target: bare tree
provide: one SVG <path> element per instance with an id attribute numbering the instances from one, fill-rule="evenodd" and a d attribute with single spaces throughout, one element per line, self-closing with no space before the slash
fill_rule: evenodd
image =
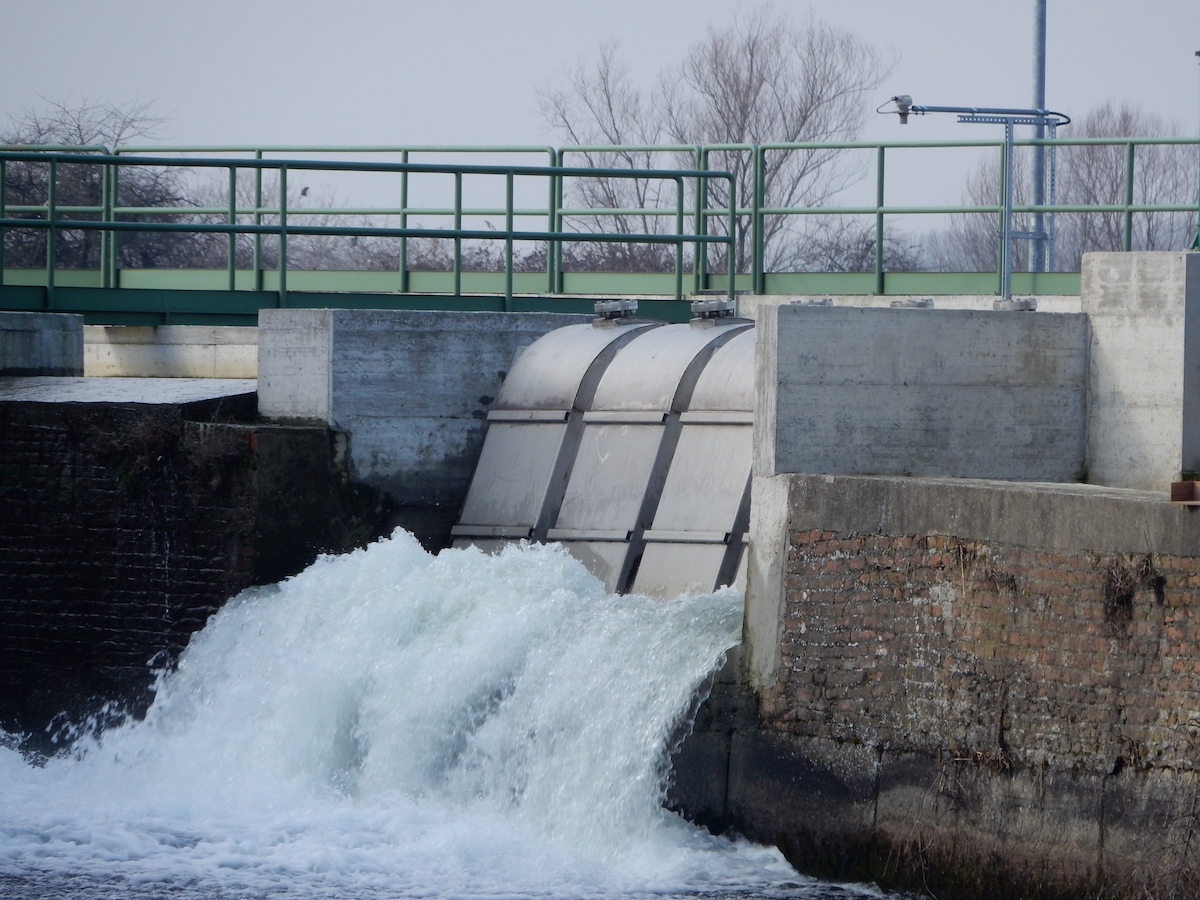
<path id="1" fill-rule="evenodd" d="M 150 113 L 154 102 L 133 101 L 123 104 L 91 100 L 82 95 L 79 100 L 47 101 L 44 109 L 25 109 L 19 117 L 12 118 L 9 129 L 0 133 L 0 142 L 6 144 L 84 146 L 102 146 L 112 151 L 132 138 L 154 138 L 167 119 Z"/>
<path id="2" fill-rule="evenodd" d="M 119 105 L 80 97 L 79 101 L 48 102 L 43 110 L 26 110 L 0 132 L 0 144 L 30 147 L 49 146 L 114 149 L 130 139 L 154 137 L 164 120 L 150 114 L 151 104 L 137 101 Z M 206 264 L 219 242 L 209 235 L 155 232 L 131 232 L 120 235 L 117 258 L 123 267 L 174 267 Z M 130 167 L 122 169 L 118 181 L 117 205 L 140 207 L 183 207 L 199 205 L 187 194 L 185 170 L 177 168 Z M 59 206 L 96 207 L 102 206 L 102 166 L 84 163 L 64 163 L 57 167 L 55 190 Z M 4 169 L 7 206 L 44 206 L 49 197 L 49 164 L 37 162 L 12 162 Z M 100 261 L 100 233 L 63 227 L 58 230 L 55 250 L 57 265 L 66 268 L 96 268 Z M 9 228 L 4 233 L 5 263 L 14 267 L 40 267 L 46 265 L 46 230 Z M 187 214 L 138 215 L 138 221 L 166 222 L 187 220 Z M 64 212 L 62 220 L 98 220 L 98 213 Z M 42 213 L 12 213 L 15 218 L 42 218 Z"/>
<path id="3" fill-rule="evenodd" d="M 597 60 L 590 68 L 581 63 L 566 74 L 566 87 L 547 87 L 539 91 L 541 111 L 545 119 L 571 144 L 582 146 L 610 145 L 647 146 L 663 143 L 667 139 L 658 95 L 646 95 L 631 83 L 628 66 L 620 59 L 616 42 L 602 44 Z M 567 202 L 591 209 L 621 209 L 633 211 L 574 219 L 568 224 L 581 230 L 625 234 L 663 234 L 667 222 L 651 211 L 674 202 L 665 194 L 675 184 L 655 179 L 597 178 L 578 178 L 568 181 L 566 192 Z M 670 271 L 674 258 L 665 246 L 632 242 L 607 244 L 603 247 L 601 265 L 614 271 Z M 648 169 L 662 165 L 661 155 L 652 150 L 585 150 L 573 158 L 577 165 L 590 167 Z"/>
<path id="4" fill-rule="evenodd" d="M 928 234 L 923 242 L 929 267 L 935 271 L 997 271 L 999 266 L 999 221 L 997 213 L 956 213 L 950 216 L 948 227 Z M 962 197 L 963 204 L 977 206 L 996 205 L 1000 203 L 1000 161 L 998 153 L 991 153 L 982 159 L 968 176 Z M 1026 153 L 1017 152 L 1013 161 L 1013 204 L 1019 206 L 1031 202 Z M 1019 271 L 1027 268 L 1029 255 L 1026 241 L 1013 241 L 1013 269 Z M 1013 230 L 1031 230 L 1033 217 L 1017 212 L 1013 218 Z"/>
<path id="5" fill-rule="evenodd" d="M 874 270 L 876 258 L 876 233 L 873 225 L 849 216 L 825 216 L 821 227 L 809 234 L 805 244 L 805 265 L 813 271 L 828 272 L 869 272 Z M 883 266 L 886 271 L 920 271 L 924 265 L 924 255 L 920 246 L 906 236 L 885 230 L 883 237 Z"/>
<path id="6" fill-rule="evenodd" d="M 1126 148 L 1120 145 L 1084 145 L 1064 148 L 1065 168 L 1061 201 L 1067 204 L 1119 204 L 1125 202 Z M 1135 148 L 1133 179 L 1134 203 L 1163 204 L 1187 202 L 1196 196 L 1195 149 L 1184 145 L 1148 145 Z M 1064 214 L 1058 253 L 1060 266 L 1077 271 L 1084 251 L 1123 249 L 1123 213 Z M 1107 103 L 1093 110 L 1079 122 L 1074 136 L 1089 138 L 1140 136 L 1175 137 L 1182 133 L 1178 124 L 1146 111 L 1137 105 Z M 1137 250 L 1184 249 L 1194 235 L 1194 216 L 1190 213 L 1136 213 L 1132 221 L 1131 248 Z"/>
<path id="7" fill-rule="evenodd" d="M 1059 183 L 1057 202 L 1064 205 L 1109 205 L 1125 203 L 1126 149 L 1124 145 L 1087 144 L 1061 147 L 1058 151 Z M 1133 188 L 1134 203 L 1161 204 L 1188 202 L 1196 195 L 1195 149 L 1185 145 L 1143 145 L 1135 148 Z M 995 214 L 964 214 L 953 215 L 948 229 L 928 235 L 925 244 L 933 269 L 946 271 L 988 271 L 997 268 L 998 224 Z M 1056 214 L 1055 269 L 1077 272 L 1084 251 L 1123 249 L 1124 214 L 1119 212 L 1062 213 Z M 1071 125 L 1072 138 L 1171 137 L 1181 135 L 1180 127 L 1135 105 L 1104 103 Z M 1193 213 L 1138 213 L 1134 214 L 1131 247 L 1136 250 L 1183 249 L 1195 234 Z M 997 205 L 999 193 L 999 160 L 993 155 L 983 160 L 969 177 L 962 198 L 967 205 Z M 1029 203 L 1028 153 L 1019 151 L 1014 158 L 1014 204 Z M 1028 241 L 1015 241 L 1013 249 L 1014 270 L 1026 270 L 1029 257 Z M 1014 230 L 1029 230 L 1033 224 L 1031 215 L 1014 215 Z"/>
<path id="8" fill-rule="evenodd" d="M 808 142 L 848 141 L 858 137 L 869 109 L 864 95 L 879 84 L 891 65 L 879 52 L 853 35 L 811 19 L 800 25 L 765 5 L 723 28 L 710 30 L 681 63 L 661 74 L 657 89 L 646 93 L 634 85 L 613 44 L 605 44 L 591 67 L 582 64 L 568 73 L 564 87 L 544 87 L 540 92 L 542 115 L 566 140 L 583 145 Z M 785 149 L 766 152 L 764 199 L 767 207 L 820 206 L 860 175 L 836 149 Z M 672 218 L 650 216 L 645 209 L 675 207 L 673 182 L 579 179 L 571 183 L 569 197 L 584 207 L 637 210 L 578 222 L 577 227 L 628 233 L 661 233 L 673 226 Z M 806 268 L 815 262 L 809 251 L 812 236 L 829 225 L 799 217 L 769 215 L 764 222 L 766 265 L 773 270 Z M 713 150 L 708 165 L 734 174 L 739 205 L 748 205 L 754 178 L 752 153 L 745 150 Z M 649 168 L 663 161 L 652 151 L 601 151 L 582 153 L 587 165 Z M 737 262 L 740 271 L 749 268 L 751 251 L 747 217 L 741 216 L 738 229 Z M 670 249 L 615 245 L 612 252 L 669 259 Z M 709 186 L 710 207 L 729 203 L 725 183 L 714 180 Z M 693 168 L 695 156 L 687 152 L 675 154 L 672 165 Z M 709 226 L 719 234 L 727 227 L 724 218 L 713 218 Z"/>

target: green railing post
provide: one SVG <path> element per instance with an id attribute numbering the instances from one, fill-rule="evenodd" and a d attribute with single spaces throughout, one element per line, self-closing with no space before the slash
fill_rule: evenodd
<path id="1" fill-rule="evenodd" d="M 675 300 L 681 300 L 683 295 L 683 258 L 684 212 L 685 194 L 684 181 L 680 175 L 675 178 L 677 187 L 676 210 L 675 272 Z"/>
<path id="2" fill-rule="evenodd" d="M 461 258 L 462 240 L 461 236 L 455 235 L 454 240 L 453 269 L 453 284 L 455 297 L 461 297 Z M 454 228 L 455 232 L 461 232 L 462 222 L 462 172 L 454 172 L 455 185 L 454 208 Z"/>
<path id="3" fill-rule="evenodd" d="M 402 235 L 399 239 L 399 266 L 400 292 L 406 294 L 409 290 L 410 282 L 408 268 L 408 236 Z M 401 173 L 400 206 L 400 226 L 403 230 L 408 228 L 408 221 L 409 172 L 403 169 Z M 407 165 L 409 161 L 409 150 L 404 150 L 401 154 L 401 163 Z"/>
<path id="4" fill-rule="evenodd" d="M 514 203 L 514 173 L 511 169 L 506 175 L 506 244 L 505 267 L 505 312 L 514 312 L 513 297 L 513 257 L 514 243 L 513 239 L 514 223 L 513 207 Z"/>
<path id="5" fill-rule="evenodd" d="M 727 299 L 731 301 L 735 300 L 735 279 L 737 268 L 736 260 L 737 254 L 737 204 L 736 179 L 731 176 L 729 180 L 728 196 L 729 200 L 727 241 Z"/>
<path id="6" fill-rule="evenodd" d="M 120 232 L 113 230 L 110 236 L 109 260 L 110 264 L 109 286 L 115 288 L 120 287 L 120 263 L 119 258 Z M 116 221 L 116 210 L 119 206 L 120 167 L 118 162 L 114 164 L 110 180 L 110 213 L 112 220 Z"/>
<path id="7" fill-rule="evenodd" d="M 877 184 L 876 199 L 877 207 L 875 227 L 874 267 L 875 273 L 875 295 L 881 295 L 885 293 L 884 262 L 884 216 L 883 209 L 885 205 L 885 148 L 881 145 L 877 150 Z"/>
<path id="8" fill-rule="evenodd" d="M 6 160 L 0 159 L 0 220 L 7 218 L 6 204 L 7 165 Z M 0 286 L 4 285 L 5 265 L 5 241 L 6 231 L 5 227 L 0 227 Z"/>
<path id="9" fill-rule="evenodd" d="M 563 174 L 550 175 L 550 186 L 551 234 L 561 234 L 563 229 Z M 555 240 L 552 247 L 546 247 L 546 252 L 551 254 L 554 261 L 551 275 L 550 294 L 563 294 L 563 241 Z M 563 169 L 563 154 L 555 154 L 552 168 Z"/>
<path id="10" fill-rule="evenodd" d="M 557 230 L 555 225 L 557 180 L 552 173 L 548 178 L 547 231 L 553 234 Z M 556 286 L 555 271 L 555 251 L 557 242 L 548 239 L 546 246 L 546 258 L 547 292 L 553 294 Z M 551 150 L 550 163 L 551 168 L 557 168 L 559 164 L 558 150 Z"/>
<path id="11" fill-rule="evenodd" d="M 262 261 L 262 234 L 255 231 L 253 241 L 253 290 L 260 293 L 264 288 Z M 259 164 L 255 169 L 254 204 L 253 223 L 256 227 L 262 224 L 263 185 L 262 183 L 263 167 Z M 255 159 L 260 161 L 264 158 L 262 150 L 255 150 Z"/>
<path id="12" fill-rule="evenodd" d="M 57 228 L 56 192 L 57 170 L 56 160 L 52 158 L 49 163 L 47 194 L 47 211 L 48 219 L 46 256 L 47 262 L 46 303 L 48 309 L 54 309 L 54 297 L 56 258 Z"/>
<path id="13" fill-rule="evenodd" d="M 694 189 L 695 196 L 693 233 L 698 236 L 705 234 L 706 220 L 704 213 L 706 198 L 706 178 L 696 177 Z M 706 242 L 697 240 L 694 245 L 693 272 L 693 293 L 699 294 L 705 289 L 706 253 Z M 707 168 L 704 161 L 707 154 L 702 145 L 696 145 L 694 161 L 696 170 L 703 170 Z"/>
<path id="14" fill-rule="evenodd" d="M 236 288 L 236 233 L 231 231 L 228 236 L 227 252 L 228 282 L 228 290 L 233 292 Z M 237 177 L 237 166 L 229 166 L 228 224 L 237 225 L 237 204 L 236 199 Z"/>
<path id="15" fill-rule="evenodd" d="M 111 201 L 110 186 L 113 164 L 109 163 L 103 163 L 101 169 L 101 221 L 105 223 L 111 223 L 113 205 Z M 101 285 L 105 288 L 111 287 L 111 274 L 110 265 L 111 241 L 115 232 L 107 230 L 100 233 L 100 258 L 99 263 L 101 275 Z"/>
<path id="16" fill-rule="evenodd" d="M 762 211 L 764 204 L 765 172 L 765 154 L 760 145 L 754 144 L 752 151 L 752 244 L 751 248 L 752 260 L 752 274 L 753 290 L 755 294 L 765 294 L 764 258 L 765 254 L 764 225 L 764 216 Z"/>
<path id="17" fill-rule="evenodd" d="M 1124 194 L 1125 210 L 1123 218 L 1123 234 L 1122 239 L 1124 251 L 1131 251 L 1133 243 L 1133 211 L 1129 208 L 1133 205 L 1134 197 L 1134 185 L 1135 145 L 1132 141 L 1126 144 L 1125 177 L 1125 190 Z"/>
<path id="18" fill-rule="evenodd" d="M 288 266 L 287 249 L 287 165 L 281 164 L 279 168 L 279 273 L 278 306 L 282 308 L 287 308 L 287 270 Z"/>

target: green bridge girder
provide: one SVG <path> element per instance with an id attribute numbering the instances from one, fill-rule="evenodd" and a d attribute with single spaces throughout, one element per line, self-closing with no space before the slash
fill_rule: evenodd
<path id="1" fill-rule="evenodd" d="M 667 321 L 685 321 L 691 316 L 689 299 L 673 300 L 674 274 L 564 273 L 564 294 L 545 294 L 543 273 L 516 273 L 512 300 L 506 302 L 503 273 L 462 273 L 462 296 L 453 296 L 451 272 L 411 272 L 408 294 L 396 291 L 397 273 L 375 271 L 292 271 L 288 273 L 287 307 L 591 313 L 595 300 L 617 296 L 642 298 L 640 314 Z M 125 269 L 121 273 L 122 287 L 102 288 L 99 270 L 58 270 L 53 288 L 47 288 L 45 270 L 7 270 L 0 291 L 0 311 L 51 311 L 82 314 L 87 324 L 136 325 L 192 324 L 213 325 L 257 325 L 258 309 L 282 306 L 275 272 L 265 271 L 262 291 L 249 290 L 254 273 L 240 270 L 236 277 L 247 289 L 228 290 L 226 270 Z M 997 273 L 896 273 L 885 273 L 885 294 L 900 296 L 994 295 Z M 799 296 L 871 295 L 876 287 L 876 274 L 869 273 L 767 273 L 765 294 Z M 1079 273 L 1013 273 L 1013 292 L 1026 295 L 1078 295 Z M 709 276 L 713 294 L 725 295 L 726 283 L 722 276 Z M 735 290 L 749 291 L 751 275 L 735 277 Z"/>

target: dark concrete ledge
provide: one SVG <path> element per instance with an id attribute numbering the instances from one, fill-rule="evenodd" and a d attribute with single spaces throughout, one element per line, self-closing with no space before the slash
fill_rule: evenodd
<path id="1" fill-rule="evenodd" d="M 195 403 L 229 397 L 252 395 L 256 392 L 256 381 L 252 379 L 164 378 L 0 377 L 0 402 L 53 403 L 99 403 L 123 405 L 174 405 Z"/>

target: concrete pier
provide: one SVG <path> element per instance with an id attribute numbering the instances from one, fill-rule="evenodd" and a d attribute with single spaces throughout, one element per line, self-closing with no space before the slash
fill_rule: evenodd
<path id="1" fill-rule="evenodd" d="M 1088 454 L 1090 480 L 1101 484 L 1159 491 L 1185 473 L 1200 472 L 1200 253 L 1086 253 L 1082 271 L 1082 307 L 1090 322 Z"/>
<path id="2" fill-rule="evenodd" d="M 46 313 L 0 312 L 0 376 L 50 376 L 67 377 L 83 375 L 83 316 Z"/>
<path id="3" fill-rule="evenodd" d="M 590 316 L 553 314 L 451 313 L 416 311 L 263 309 L 259 329 L 258 386 L 260 415 L 273 422 L 321 424 L 347 435 L 349 472 L 352 480 L 388 494 L 397 509 L 396 523 L 410 529 L 430 547 L 446 546 L 483 445 L 487 416 L 517 352 L 554 328 L 592 320 Z"/>

